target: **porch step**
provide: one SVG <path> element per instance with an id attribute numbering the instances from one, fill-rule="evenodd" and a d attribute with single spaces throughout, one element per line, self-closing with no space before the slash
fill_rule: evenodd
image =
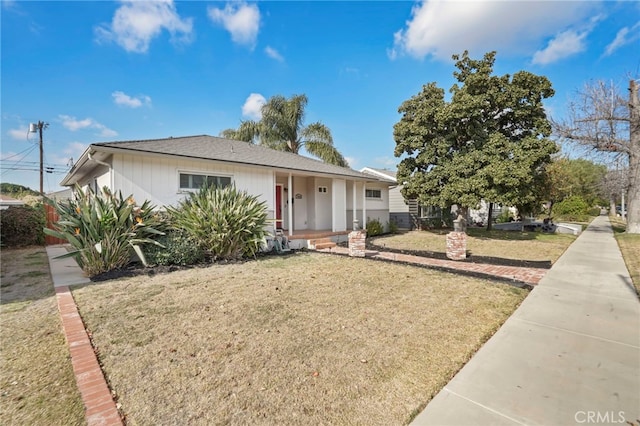
<path id="1" fill-rule="evenodd" d="M 308 245 L 310 249 L 321 250 L 321 249 L 332 248 L 336 246 L 336 243 L 334 242 L 329 238 L 320 238 L 316 239 L 312 239 L 308 241 Z"/>

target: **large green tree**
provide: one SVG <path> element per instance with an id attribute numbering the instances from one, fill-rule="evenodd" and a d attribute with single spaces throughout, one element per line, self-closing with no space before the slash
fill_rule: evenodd
<path id="1" fill-rule="evenodd" d="M 221 135 L 228 138 L 258 143 L 273 149 L 299 154 L 303 147 L 310 154 L 328 163 L 340 166 L 347 167 L 348 163 L 334 145 L 330 129 L 320 121 L 304 126 L 305 110 L 308 100 L 306 95 L 295 95 L 288 99 L 282 96 L 278 95 L 270 98 L 261 108 L 262 118 L 258 121 L 243 121 L 238 129 L 228 129 L 223 131 Z"/>
<path id="2" fill-rule="evenodd" d="M 477 206 L 481 200 L 516 206 L 522 211 L 532 210 L 545 198 L 545 168 L 558 148 L 548 137 L 551 133 L 551 126 L 544 111 L 543 100 L 552 96 L 554 92 L 549 79 L 521 70 L 513 75 L 494 76 L 493 71 L 496 52 L 486 53 L 481 61 L 472 59 L 466 53 L 454 56 L 456 70 L 453 74 L 457 81 L 451 88 L 449 100 L 435 82 L 424 85 L 422 91 L 403 103 L 399 108 L 402 118 L 394 125 L 395 155 L 402 158 L 398 167 L 398 181 L 403 183 L 403 195 L 407 198 L 416 198 L 424 205 L 449 206 L 457 203 L 466 214 L 467 208 Z"/>

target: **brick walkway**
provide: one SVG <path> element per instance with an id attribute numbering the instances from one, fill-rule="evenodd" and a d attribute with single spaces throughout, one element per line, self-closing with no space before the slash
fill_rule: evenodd
<path id="1" fill-rule="evenodd" d="M 72 365 L 76 380 L 85 408 L 85 417 L 89 426 L 122 426 L 123 424 L 107 384 L 100 367 L 74 300 L 68 286 L 55 287 L 57 301 L 64 331 L 70 351 Z"/>
<path id="2" fill-rule="evenodd" d="M 394 261 L 435 268 L 452 272 L 460 272 L 489 278 L 495 277 L 528 287 L 537 285 L 548 270 L 539 268 L 518 267 L 475 263 L 438 259 L 420 256 L 389 252 L 367 250 L 365 253 L 366 258 L 389 261 Z M 348 248 L 336 246 L 336 247 L 318 250 L 316 251 L 321 252 L 345 255 L 349 254 Z"/>

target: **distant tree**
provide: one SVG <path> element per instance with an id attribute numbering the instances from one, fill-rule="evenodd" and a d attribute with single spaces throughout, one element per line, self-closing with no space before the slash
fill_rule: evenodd
<path id="1" fill-rule="evenodd" d="M 279 95 L 270 98 L 261 108 L 262 118 L 258 121 L 243 121 L 238 129 L 227 129 L 220 133 L 223 137 L 250 142 L 255 142 L 273 149 L 299 154 L 300 150 L 303 146 L 308 153 L 328 163 L 340 166 L 347 167 L 348 163 L 339 151 L 334 146 L 330 128 L 319 122 L 312 123 L 306 126 L 304 124 L 305 108 L 308 101 L 306 95 L 295 95 L 288 99 Z"/>
<path id="2" fill-rule="evenodd" d="M 25 186 L 17 184 L 2 182 L 4 183 L 0 183 L 0 193 L 20 198 L 29 195 L 40 195 L 39 192 L 33 190 Z"/>
<path id="3" fill-rule="evenodd" d="M 549 211 L 550 216 L 554 205 L 553 204 L 560 202 L 569 197 L 580 197 L 587 205 L 591 207 L 601 198 L 603 193 L 601 184 L 607 173 L 606 166 L 584 159 L 570 159 L 566 157 L 557 157 L 547 167 L 549 198 L 551 205 Z"/>
<path id="4" fill-rule="evenodd" d="M 554 132 L 562 139 L 586 148 L 613 162 L 623 160 L 628 166 L 628 175 L 627 198 L 628 202 L 627 233 L 640 234 L 640 102 L 638 96 L 638 84 L 631 79 L 629 90 L 629 99 L 627 100 L 620 95 L 618 88 L 611 83 L 597 81 L 586 84 L 582 90 L 578 92 L 569 106 L 568 117 L 560 121 L 554 121 Z"/>
<path id="5" fill-rule="evenodd" d="M 450 89 L 452 99 L 446 100 L 444 91 L 433 82 L 424 86 L 421 92 L 403 103 L 398 110 L 403 116 L 394 126 L 395 156 L 402 157 L 398 169 L 398 181 L 403 183 L 403 195 L 407 198 L 417 198 L 421 204 L 445 207 L 454 204 L 460 205 L 464 216 L 469 207 L 477 206 L 481 200 L 516 206 L 523 210 L 535 210 L 545 198 L 545 167 L 558 148 L 548 137 L 552 131 L 544 110 L 543 100 L 554 95 L 549 79 L 521 70 L 513 75 L 494 76 L 493 69 L 496 52 L 487 53 L 482 60 L 473 60 L 465 53 L 453 56 L 457 70 L 453 74 L 457 81 Z"/>
<path id="6" fill-rule="evenodd" d="M 602 179 L 599 186 L 602 196 L 608 200 L 609 204 L 609 214 L 613 216 L 617 214 L 616 208 L 618 200 L 622 200 L 622 194 L 627 192 L 629 176 L 629 171 L 625 169 L 620 170 L 618 169 L 610 169 Z M 625 204 L 625 210 L 627 210 L 627 206 Z"/>

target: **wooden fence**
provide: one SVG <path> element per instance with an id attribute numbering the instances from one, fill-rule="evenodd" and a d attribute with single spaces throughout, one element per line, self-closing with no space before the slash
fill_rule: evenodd
<path id="1" fill-rule="evenodd" d="M 59 217 L 54 207 L 48 204 L 45 204 L 46 222 L 46 227 L 48 228 L 53 229 L 53 224 L 59 220 Z M 45 241 L 46 245 L 66 244 L 68 240 L 61 239 L 47 235 L 45 235 Z"/>

